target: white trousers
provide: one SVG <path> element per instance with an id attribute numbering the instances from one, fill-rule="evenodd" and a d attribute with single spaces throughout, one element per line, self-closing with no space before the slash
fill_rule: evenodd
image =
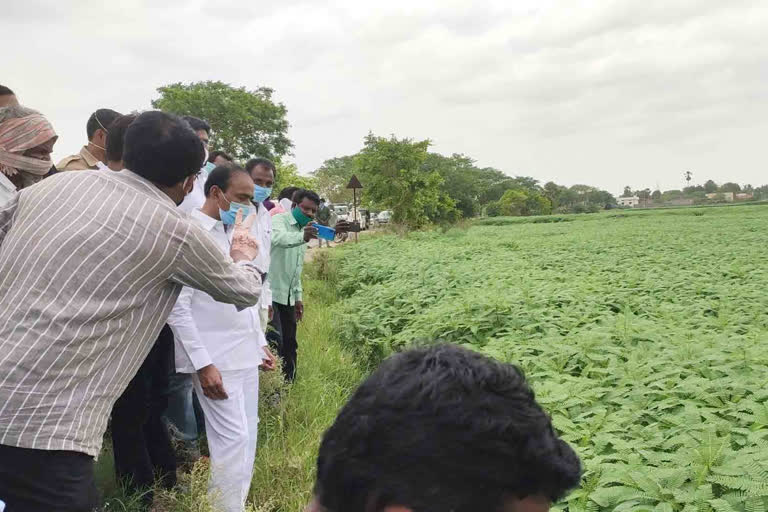
<path id="1" fill-rule="evenodd" d="M 258 368 L 239 370 L 221 371 L 224 388 L 228 396 L 226 400 L 213 400 L 204 396 L 198 376 L 193 373 L 193 381 L 205 418 L 206 432 L 210 455 L 211 473 L 209 484 L 209 494 L 216 509 L 225 512 L 243 512 L 251 481 L 257 444 L 258 418 L 259 374 Z"/>

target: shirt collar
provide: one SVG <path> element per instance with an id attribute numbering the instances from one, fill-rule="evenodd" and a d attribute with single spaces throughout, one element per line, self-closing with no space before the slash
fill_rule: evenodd
<path id="1" fill-rule="evenodd" d="M 128 179 L 144 189 L 149 193 L 153 195 L 161 201 L 166 201 L 175 206 L 176 206 L 172 199 L 158 188 L 155 184 L 143 177 L 127 169 L 123 169 L 115 174 Z"/>
<path id="2" fill-rule="evenodd" d="M 216 224 L 221 224 L 221 221 L 215 219 L 202 212 L 200 209 L 197 208 L 192 210 L 190 214 L 192 218 L 198 222 L 206 231 L 211 231 L 218 225 Z"/>
<path id="3" fill-rule="evenodd" d="M 99 161 L 99 160 L 92 155 L 87 149 L 87 145 L 80 150 L 80 155 L 85 161 L 89 167 L 95 167 Z"/>

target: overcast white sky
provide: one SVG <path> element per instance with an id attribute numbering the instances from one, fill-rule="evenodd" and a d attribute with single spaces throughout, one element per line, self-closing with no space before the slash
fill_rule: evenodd
<path id="1" fill-rule="evenodd" d="M 271 86 L 288 109 L 295 160 L 303 174 L 312 171 L 328 158 L 357 152 L 367 132 L 433 140 L 435 152 L 468 154 L 481 165 L 569 185 L 585 182 L 618 193 L 623 186 L 681 188 L 683 171 L 692 170 L 696 182 L 706 180 L 768 183 L 766 152 L 768 128 L 768 3 L 764 0 L 693 0 L 511 1 L 430 0 L 344 1 L 257 0 L 69 1 L 21 0 L 5 2 L 0 20 L 0 83 L 14 89 L 23 104 L 44 111 L 60 134 L 54 157 L 74 153 L 85 142 L 85 120 L 95 108 L 108 107 L 123 112 L 149 108 L 158 86 L 177 81 L 219 80 L 248 88 Z"/>

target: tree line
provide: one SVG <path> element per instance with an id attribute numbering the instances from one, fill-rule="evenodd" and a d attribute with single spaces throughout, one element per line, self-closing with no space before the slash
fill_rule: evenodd
<path id="1" fill-rule="evenodd" d="M 710 179 L 702 185 L 689 185 L 681 189 L 675 189 L 663 191 L 657 189 L 652 191 L 648 188 L 635 190 L 626 185 L 620 197 L 638 197 L 643 205 L 652 206 L 661 206 L 683 200 L 693 204 L 701 204 L 727 202 L 727 194 L 734 194 L 733 198 L 745 201 L 757 201 L 768 200 L 768 184 L 757 187 L 747 184 L 743 185 L 733 182 L 719 184 Z"/>
<path id="2" fill-rule="evenodd" d="M 315 189 L 331 203 L 351 203 L 352 191 L 345 188 L 353 174 L 363 182 L 362 204 L 376 210 L 391 210 L 395 222 L 418 228 L 431 223 L 451 223 L 459 219 L 480 216 L 522 216 L 558 213 L 589 213 L 617 206 L 616 198 L 610 193 L 588 185 L 563 186 L 552 182 L 542 184 L 532 177 L 512 176 L 492 167 L 479 167 L 473 159 L 463 154 L 443 155 L 429 151 L 431 141 L 371 135 L 364 137 L 362 149 L 357 153 L 327 160 L 309 176 L 300 174 L 295 164 L 285 162 L 293 146 L 288 134 L 287 108 L 273 98 L 273 90 L 266 87 L 250 90 L 216 81 L 207 81 L 187 84 L 176 83 L 158 88 L 159 98 L 152 101 L 152 107 L 181 115 L 193 115 L 207 120 L 213 128 L 212 148 L 225 151 L 241 162 L 256 156 L 270 158 L 277 163 L 276 191 L 290 185 Z M 768 199 L 768 186 L 756 187 L 729 182 L 720 185 L 711 180 L 701 185 L 690 185 L 680 190 L 633 190 L 626 186 L 622 197 L 639 196 L 642 206 L 660 206 L 682 201 L 694 204 L 720 201 L 723 196 L 706 197 L 708 194 L 743 193 L 755 200 Z M 685 179 L 690 183 L 693 174 L 688 172 Z"/>
<path id="3" fill-rule="evenodd" d="M 445 223 L 481 215 L 496 216 L 518 216 L 593 212 L 614 206 L 617 200 L 608 192 L 585 185 L 566 187 L 550 182 L 542 185 L 534 178 L 522 176 L 512 177 L 495 168 L 476 166 L 474 160 L 463 154 L 447 156 L 429 151 L 430 140 L 417 141 L 369 134 L 364 140 L 363 148 L 356 154 L 330 159 L 313 173 L 317 187 L 331 202 L 350 202 L 352 192 L 344 188 L 352 175 L 357 175 L 363 184 L 363 202 L 373 207 L 392 211 L 394 221 L 413 227 L 420 227 L 430 223 Z"/>

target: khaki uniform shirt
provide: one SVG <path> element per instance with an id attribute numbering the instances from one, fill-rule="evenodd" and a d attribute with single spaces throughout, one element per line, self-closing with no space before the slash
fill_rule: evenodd
<path id="1" fill-rule="evenodd" d="M 83 146 L 83 147 L 78 154 L 68 156 L 62 159 L 56 166 L 58 171 L 83 170 L 97 170 L 98 168 L 97 163 L 100 161 L 87 150 L 87 146 Z"/>

